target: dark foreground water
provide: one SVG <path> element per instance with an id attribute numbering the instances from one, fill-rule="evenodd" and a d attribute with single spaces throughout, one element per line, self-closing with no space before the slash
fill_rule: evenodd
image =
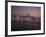
<path id="1" fill-rule="evenodd" d="M 40 21 L 11 21 L 11 31 L 15 31 L 26 30 L 40 30 L 41 28 L 40 29 L 41 26 Z"/>

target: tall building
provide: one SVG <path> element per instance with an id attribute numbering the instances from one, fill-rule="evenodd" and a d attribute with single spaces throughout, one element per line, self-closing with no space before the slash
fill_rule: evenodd
<path id="1" fill-rule="evenodd" d="M 31 19 L 31 17 L 28 12 L 27 15 L 22 15 L 24 16 L 20 15 L 22 16 L 15 15 L 12 15 L 12 20 L 25 20 L 26 22 L 26 20 L 30 21 Z"/>

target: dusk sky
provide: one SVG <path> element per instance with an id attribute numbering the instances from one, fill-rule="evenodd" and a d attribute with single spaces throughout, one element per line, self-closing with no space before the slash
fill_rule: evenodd
<path id="1" fill-rule="evenodd" d="M 12 14 L 19 15 L 23 16 L 24 14 L 24 16 L 28 14 L 26 13 L 29 13 L 31 17 L 32 16 L 39 17 L 41 13 L 41 8 L 40 7 L 36 7 L 26 6 L 11 6 L 11 10 Z"/>

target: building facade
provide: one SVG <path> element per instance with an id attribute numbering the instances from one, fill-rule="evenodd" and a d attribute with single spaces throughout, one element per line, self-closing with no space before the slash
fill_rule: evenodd
<path id="1" fill-rule="evenodd" d="M 41 19 L 39 18 L 35 18 L 31 16 L 20 16 L 12 15 L 11 18 L 12 16 L 12 20 L 20 21 L 18 20 L 23 21 L 39 21 Z"/>
<path id="2" fill-rule="evenodd" d="M 22 20 L 20 21 L 24 20 L 27 21 L 25 20 L 30 21 L 31 21 L 31 16 L 12 16 L 12 20 Z"/>

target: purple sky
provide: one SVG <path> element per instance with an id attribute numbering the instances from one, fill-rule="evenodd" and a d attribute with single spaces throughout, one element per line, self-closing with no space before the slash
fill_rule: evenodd
<path id="1" fill-rule="evenodd" d="M 28 12 L 30 15 L 30 16 L 34 16 L 39 17 L 41 12 L 41 8 L 39 7 L 35 7 L 23 6 L 11 6 L 11 10 L 12 14 L 19 15 L 27 15 Z"/>

